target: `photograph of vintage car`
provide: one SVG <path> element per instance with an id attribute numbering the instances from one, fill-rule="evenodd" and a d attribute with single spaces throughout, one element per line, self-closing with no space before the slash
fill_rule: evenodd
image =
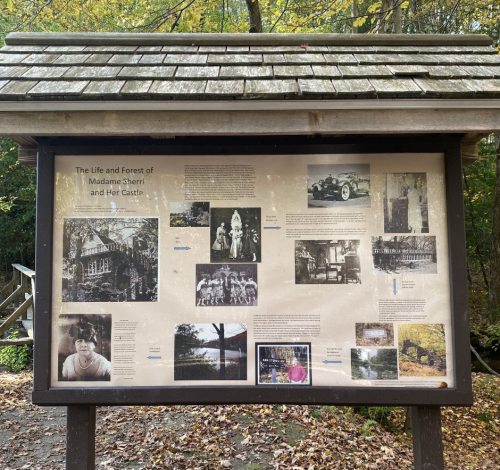
<path id="1" fill-rule="evenodd" d="M 327 164 L 323 165 L 308 165 L 308 208 L 321 207 L 371 207 L 370 194 L 370 168 L 369 164 Z"/>

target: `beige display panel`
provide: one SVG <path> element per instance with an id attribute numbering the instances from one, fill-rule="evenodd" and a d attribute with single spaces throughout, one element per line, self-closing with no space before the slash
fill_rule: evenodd
<path id="1" fill-rule="evenodd" d="M 454 387 L 444 163 L 443 154 L 362 154 L 356 155 L 180 156 L 56 156 L 52 331 L 52 387 L 194 386 L 201 385 L 421 387 Z"/>

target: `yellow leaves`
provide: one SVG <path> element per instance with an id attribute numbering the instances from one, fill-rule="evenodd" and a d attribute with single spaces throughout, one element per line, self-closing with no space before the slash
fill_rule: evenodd
<path id="1" fill-rule="evenodd" d="M 354 22 L 354 26 L 357 27 L 363 26 L 365 23 L 367 19 L 367 17 L 365 16 L 364 16 L 357 18 Z"/>
<path id="2" fill-rule="evenodd" d="M 378 1 L 374 3 L 368 8 L 368 12 L 371 13 L 375 13 L 379 11 L 381 7 L 381 3 L 382 2 Z"/>

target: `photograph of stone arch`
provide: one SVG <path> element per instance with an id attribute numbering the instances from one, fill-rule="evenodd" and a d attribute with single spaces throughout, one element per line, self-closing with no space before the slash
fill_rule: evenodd
<path id="1" fill-rule="evenodd" d="M 422 377 L 437 376 L 446 376 L 446 357 L 445 328 L 443 324 L 399 324 L 398 329 L 399 370 L 400 376 Z"/>
<path id="2" fill-rule="evenodd" d="M 384 233 L 429 233 L 427 186 L 427 177 L 426 173 L 389 173 L 384 175 Z"/>
<path id="3" fill-rule="evenodd" d="M 437 274 L 436 236 L 409 236 L 376 236 L 372 238 L 373 274 Z"/>
<path id="4" fill-rule="evenodd" d="M 149 302 L 158 300 L 158 218 L 65 218 L 63 229 L 63 261 L 62 298 L 63 302 Z"/>

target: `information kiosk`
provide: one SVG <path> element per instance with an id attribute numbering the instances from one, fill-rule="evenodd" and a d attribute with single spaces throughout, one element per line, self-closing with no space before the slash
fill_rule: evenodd
<path id="1" fill-rule="evenodd" d="M 68 406 L 67 469 L 94 469 L 95 405 L 113 405 L 276 403 L 347 405 L 408 405 L 412 407 L 415 468 L 443 468 L 439 405 L 472 405 L 461 161 L 474 159 L 474 144 L 483 134 L 500 130 L 500 88 L 495 80 L 500 63 L 488 37 L 478 36 L 197 35 L 11 34 L 0 53 L 1 71 L 0 131 L 21 143 L 20 159 L 38 166 L 34 404 Z"/>

